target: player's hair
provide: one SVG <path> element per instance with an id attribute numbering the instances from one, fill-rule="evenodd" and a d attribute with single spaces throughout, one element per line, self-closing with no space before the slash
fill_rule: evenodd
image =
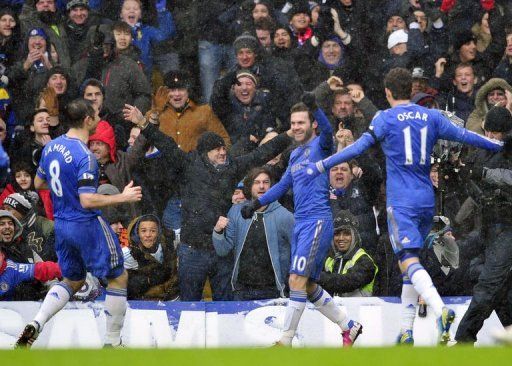
<path id="1" fill-rule="evenodd" d="M 88 116 L 92 118 L 95 116 L 95 112 L 91 102 L 87 100 L 83 99 L 75 99 L 69 103 L 66 107 L 65 111 L 67 118 L 66 125 L 71 128 L 79 128 L 83 127 L 84 120 Z"/>
<path id="2" fill-rule="evenodd" d="M 254 181 L 258 175 L 262 174 L 266 174 L 270 179 L 270 183 L 272 186 L 274 182 L 274 178 L 272 173 L 270 169 L 264 166 L 260 167 L 256 167 L 250 170 L 248 174 L 246 176 L 243 181 L 243 191 L 244 195 L 247 199 L 251 199 L 251 192 Z"/>
<path id="3" fill-rule="evenodd" d="M 409 100 L 412 88 L 412 77 L 411 72 L 404 68 L 394 68 L 389 71 L 385 77 L 384 82 L 384 87 L 390 91 L 392 96 L 396 100 Z"/>
<path id="4" fill-rule="evenodd" d="M 309 109 L 303 102 L 299 102 L 292 106 L 290 111 L 290 115 L 297 112 L 308 112 L 308 116 L 311 124 L 315 121 L 315 119 L 312 112 Z"/>

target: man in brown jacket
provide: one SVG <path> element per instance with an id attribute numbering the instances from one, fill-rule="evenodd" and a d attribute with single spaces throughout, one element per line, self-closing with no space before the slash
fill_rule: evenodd
<path id="1" fill-rule="evenodd" d="M 230 141 L 228 133 L 209 105 L 198 105 L 189 97 L 190 86 L 189 81 L 182 72 L 172 71 L 165 75 L 164 80 L 165 86 L 160 87 L 154 95 L 152 108 L 148 113 L 148 117 L 160 121 L 160 130 L 175 140 L 181 150 L 188 152 L 196 149 L 197 142 L 201 134 L 208 131 L 213 132 L 222 137 L 228 147 L 230 145 Z"/>

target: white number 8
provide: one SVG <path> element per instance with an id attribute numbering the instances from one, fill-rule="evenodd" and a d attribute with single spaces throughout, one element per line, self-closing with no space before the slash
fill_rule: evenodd
<path id="1" fill-rule="evenodd" d="M 59 197 L 62 197 L 63 193 L 62 188 L 62 184 L 59 178 L 60 176 L 60 165 L 58 161 L 56 160 L 52 160 L 49 167 L 49 173 L 51 178 L 50 181 L 51 188 L 55 195 Z"/>

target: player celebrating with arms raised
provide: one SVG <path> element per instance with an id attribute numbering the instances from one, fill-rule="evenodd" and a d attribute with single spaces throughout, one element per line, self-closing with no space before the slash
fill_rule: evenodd
<path id="1" fill-rule="evenodd" d="M 312 179 L 338 164 L 351 160 L 376 143 L 380 144 L 386 156 L 387 181 L 386 185 L 388 222 L 391 243 L 399 261 L 399 265 L 403 274 L 402 301 L 402 309 L 403 313 L 401 331 L 399 338 L 400 343 L 412 343 L 412 326 L 415 314 L 415 306 L 419 294 L 433 310 L 438 318 L 441 344 L 450 341 L 449 329 L 455 318 L 454 311 L 446 307 L 433 284 L 431 278 L 419 261 L 419 252 L 431 227 L 435 203 L 433 187 L 429 177 L 430 167 L 430 157 L 433 148 L 438 139 L 452 140 L 490 150 L 499 151 L 502 147 L 502 143 L 484 137 L 457 126 L 444 117 L 440 111 L 427 109 L 409 102 L 413 78 L 410 72 L 402 68 L 394 68 L 386 76 L 384 82 L 386 97 L 391 107 L 375 116 L 367 132 L 353 144 L 336 154 L 324 160 L 309 164 L 300 174 L 303 179 Z"/>
<path id="2" fill-rule="evenodd" d="M 69 103 L 66 109 L 69 129 L 67 133 L 48 143 L 44 148 L 35 180 L 36 189 L 47 188 L 47 181 L 50 186 L 55 215 L 55 246 L 64 279 L 50 289 L 33 321 L 29 323 L 16 343 L 16 347 L 30 347 L 37 338 L 46 322 L 67 304 L 69 300 L 83 285 L 88 271 L 97 277 L 107 279 L 108 285 L 106 290 L 105 311 L 107 320 L 105 345 L 115 347 L 121 344 L 120 336 L 126 310 L 126 303 L 128 275 L 123 266 L 123 255 L 116 235 L 102 217 L 97 208 L 124 203 L 140 201 L 142 197 L 141 187 L 134 187 L 132 182 L 126 186 L 121 194 L 113 195 L 102 195 L 96 193 L 98 181 L 98 168 L 97 161 L 87 147 L 89 136 L 94 133 L 99 121 L 90 102 L 80 99 Z"/>
<path id="3" fill-rule="evenodd" d="M 346 314 L 334 303 L 330 295 L 315 283 L 319 278 L 325 258 L 333 240 L 333 228 L 332 215 L 329 203 L 328 178 L 327 174 L 323 174 L 308 182 L 296 180 L 297 173 L 308 163 L 313 163 L 330 155 L 333 149 L 332 128 L 323 111 L 317 108 L 313 94 L 304 94 L 302 103 L 295 104 L 291 110 L 291 128 L 295 141 L 300 145 L 291 154 L 287 170 L 279 182 L 263 195 L 241 209 L 241 214 L 246 219 L 252 217 L 256 210 L 278 199 L 292 187 L 294 192 L 295 222 L 291 250 L 291 265 L 289 278 L 290 294 L 282 336 L 276 344 L 290 347 L 308 298 L 321 313 L 341 327 L 344 346 L 351 346 L 362 331 L 362 325 L 347 318 Z M 318 125 L 320 129 L 320 136 L 315 136 L 315 130 Z"/>

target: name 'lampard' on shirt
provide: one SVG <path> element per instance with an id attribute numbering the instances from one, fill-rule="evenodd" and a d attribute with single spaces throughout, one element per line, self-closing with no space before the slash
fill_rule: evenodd
<path id="1" fill-rule="evenodd" d="M 67 147 L 61 144 L 52 144 L 46 149 L 45 156 L 52 152 L 57 152 L 61 153 L 63 157 L 65 162 L 68 163 L 72 162 L 73 158 L 70 151 L 67 148 Z"/>
<path id="2" fill-rule="evenodd" d="M 397 115 L 397 119 L 400 121 L 408 120 L 411 119 L 418 119 L 422 120 L 426 122 L 428 118 L 428 114 L 427 113 L 413 112 L 412 111 L 405 113 L 401 113 Z"/>

